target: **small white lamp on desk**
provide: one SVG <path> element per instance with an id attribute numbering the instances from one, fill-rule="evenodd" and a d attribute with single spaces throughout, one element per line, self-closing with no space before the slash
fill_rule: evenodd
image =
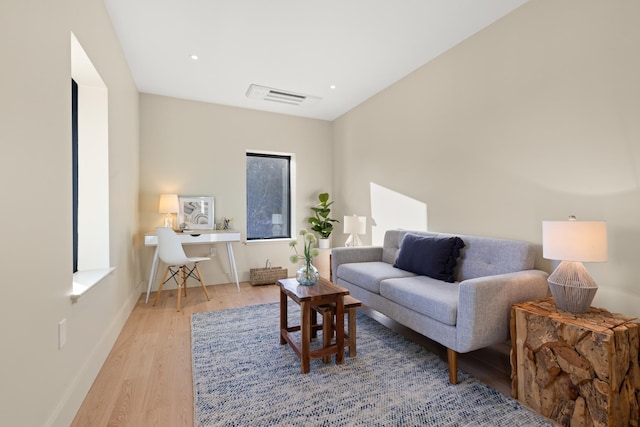
<path id="1" fill-rule="evenodd" d="M 357 246 L 363 246 L 362 242 L 358 236 L 366 234 L 366 217 L 353 215 L 351 216 L 344 216 L 344 233 L 350 235 L 344 245 L 348 247 Z"/>
<path id="2" fill-rule="evenodd" d="M 172 214 L 177 214 L 179 211 L 179 203 L 177 194 L 161 194 L 160 196 L 159 207 L 158 211 L 165 214 L 164 219 L 164 227 L 173 228 L 173 221 Z"/>
<path id="3" fill-rule="evenodd" d="M 606 223 L 602 221 L 577 221 L 574 216 L 570 216 L 568 221 L 543 221 L 543 258 L 562 261 L 548 279 L 549 286 L 557 307 L 562 310 L 574 313 L 582 313 L 587 312 L 597 291 L 597 285 L 581 262 L 607 262 L 607 240 Z"/>

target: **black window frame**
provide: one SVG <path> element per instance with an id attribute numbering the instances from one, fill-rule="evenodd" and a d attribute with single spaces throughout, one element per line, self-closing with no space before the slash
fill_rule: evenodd
<path id="1" fill-rule="evenodd" d="M 250 231 L 249 222 L 251 219 L 249 211 L 250 207 L 249 198 L 249 180 L 247 179 L 246 187 L 247 219 L 246 237 L 247 241 L 257 241 L 283 239 L 291 239 L 293 234 L 292 213 L 292 167 L 293 155 L 253 152 L 247 151 L 246 154 L 246 174 L 248 175 L 249 171 L 248 167 L 249 167 L 247 160 L 252 157 L 279 159 L 286 160 L 287 162 L 286 190 L 288 195 L 286 202 L 287 216 L 287 225 L 282 231 L 281 235 L 276 235 L 256 237 L 250 236 Z"/>
<path id="2" fill-rule="evenodd" d="M 72 200 L 73 205 L 72 209 L 73 237 L 73 273 L 78 272 L 78 187 L 79 174 L 78 153 L 78 85 L 72 78 Z"/>

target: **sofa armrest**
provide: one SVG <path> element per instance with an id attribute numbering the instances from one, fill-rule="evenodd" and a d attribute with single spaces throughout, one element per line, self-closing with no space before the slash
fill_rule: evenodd
<path id="1" fill-rule="evenodd" d="M 548 273 L 538 270 L 527 270 L 519 272 L 476 278 L 463 281 L 459 285 L 459 295 L 457 321 L 457 332 L 456 343 L 458 352 L 466 352 L 505 341 L 509 339 L 511 305 L 518 303 L 547 297 L 549 290 L 547 281 Z"/>
<path id="2" fill-rule="evenodd" d="M 367 247 L 345 247 L 333 248 L 331 252 L 331 271 L 333 279 L 335 280 L 337 276 L 337 269 L 339 265 L 347 263 L 369 262 L 382 261 L 382 247 L 374 246 L 369 246 Z"/>

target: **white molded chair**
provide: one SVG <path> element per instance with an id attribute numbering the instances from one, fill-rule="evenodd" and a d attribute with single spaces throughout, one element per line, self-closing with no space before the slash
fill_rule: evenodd
<path id="1" fill-rule="evenodd" d="M 211 260 L 207 257 L 187 257 L 180 241 L 175 232 L 170 227 L 157 227 L 156 229 L 158 240 L 158 256 L 167 266 L 152 306 L 155 306 L 158 300 L 164 284 L 171 279 L 175 281 L 178 287 L 177 298 L 177 310 L 179 313 L 181 306 L 181 288 L 186 298 L 187 289 L 186 282 L 189 277 L 194 278 L 200 282 L 208 302 L 210 299 L 205 284 L 197 264 L 198 262 Z M 193 267 L 188 267 L 187 264 L 193 264 Z M 179 274 L 179 280 L 175 277 Z M 171 276 L 167 278 L 170 272 Z M 194 270 L 196 274 L 193 274 Z"/>

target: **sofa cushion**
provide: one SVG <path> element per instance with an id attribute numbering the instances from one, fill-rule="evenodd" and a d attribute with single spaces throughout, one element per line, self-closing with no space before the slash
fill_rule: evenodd
<path id="1" fill-rule="evenodd" d="M 435 279 L 442 280 L 448 282 L 454 282 L 454 272 L 460 253 L 460 249 L 465 246 L 464 242 L 458 237 L 441 237 L 427 236 L 410 233 L 407 233 L 403 238 L 398 256 L 394 266 L 395 267 L 421 275 L 425 275 Z"/>
<path id="2" fill-rule="evenodd" d="M 362 262 L 360 263 L 353 263 L 341 264 L 337 270 L 337 278 L 341 279 L 367 290 L 376 294 L 380 294 L 380 281 L 388 278 L 407 277 L 414 276 L 415 274 L 394 267 L 390 264 L 383 262 Z"/>
<path id="3" fill-rule="evenodd" d="M 407 308 L 446 324 L 455 326 L 457 317 L 459 282 L 453 283 L 448 283 L 425 276 L 412 276 L 414 277 L 387 279 L 380 282 L 380 295 Z"/>
<path id="4" fill-rule="evenodd" d="M 454 277 L 456 281 L 463 281 L 469 279 L 486 276 L 510 273 L 518 271 L 533 269 L 536 257 L 536 246 L 527 242 L 487 237 L 463 235 L 458 235 L 466 245 L 460 252 L 460 259 L 458 260 Z M 396 230 L 387 230 L 384 239 L 384 246 L 382 250 L 382 261 L 394 264 L 398 256 L 403 238 L 408 233 L 424 236 L 443 237 L 457 237 L 451 234 L 418 231 Z"/>
<path id="5" fill-rule="evenodd" d="M 536 256 L 535 245 L 521 241 L 474 236 L 462 236 L 466 246 L 461 252 L 461 258 L 458 263 L 458 274 L 456 279 L 460 281 L 481 277 L 511 273 L 519 271 L 533 269 Z"/>

